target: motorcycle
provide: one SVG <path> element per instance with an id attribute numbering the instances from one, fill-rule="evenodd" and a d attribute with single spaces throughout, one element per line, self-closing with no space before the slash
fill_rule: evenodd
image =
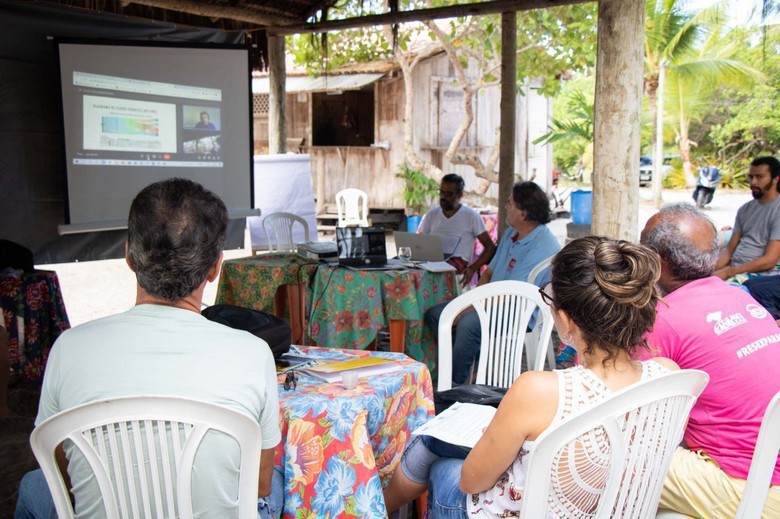
<path id="1" fill-rule="evenodd" d="M 698 168 L 698 176 L 697 183 L 692 196 L 695 201 L 698 208 L 702 208 L 706 205 L 710 204 L 714 196 L 714 193 L 722 177 L 720 173 L 720 169 L 714 166 L 703 166 Z"/>

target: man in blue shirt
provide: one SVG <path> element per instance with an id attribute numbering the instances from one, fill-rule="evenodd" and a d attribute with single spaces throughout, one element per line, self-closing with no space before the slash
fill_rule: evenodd
<path id="1" fill-rule="evenodd" d="M 526 281 L 531 270 L 540 262 L 558 252 L 560 248 L 558 241 L 546 225 L 550 220 L 549 202 L 547 196 L 536 183 L 528 181 L 516 183 L 506 204 L 507 222 L 510 226 L 500 239 L 497 251 L 479 281 L 478 286 L 494 281 L 511 280 Z M 471 310 L 462 314 L 456 319 L 453 342 L 453 384 L 466 384 L 471 366 L 480 352 L 481 328 L 478 315 Z M 429 308 L 425 315 L 426 323 L 436 335 L 440 316 L 446 303 Z"/>

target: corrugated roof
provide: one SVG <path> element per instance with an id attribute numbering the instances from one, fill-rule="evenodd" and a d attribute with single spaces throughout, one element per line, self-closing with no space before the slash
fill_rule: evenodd
<path id="1" fill-rule="evenodd" d="M 286 79 L 286 85 L 285 89 L 287 93 L 306 92 L 322 92 L 344 90 L 356 90 L 375 82 L 384 76 L 384 73 L 364 73 L 360 74 L 350 74 L 314 77 L 304 76 L 288 76 Z M 252 78 L 252 90 L 253 94 L 269 94 L 269 77 Z"/>

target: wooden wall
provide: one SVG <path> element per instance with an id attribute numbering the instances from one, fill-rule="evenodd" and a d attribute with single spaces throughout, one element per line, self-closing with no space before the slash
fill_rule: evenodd
<path id="1" fill-rule="evenodd" d="M 287 93 L 287 140 L 301 143 L 300 151 L 311 154 L 318 214 L 323 212 L 326 205 L 334 203 L 336 191 L 353 186 L 367 192 L 370 206 L 376 208 L 404 208 L 402 193 L 405 183 L 394 176 L 404 159 L 403 144 L 404 84 L 399 72 L 392 72 L 374 84 L 374 143 L 387 143 L 389 149 L 365 146 L 312 146 L 313 117 L 311 93 Z M 421 63 L 415 71 L 415 94 L 414 105 L 415 147 L 423 159 L 430 161 L 447 173 L 454 172 L 464 177 L 468 189 L 476 187 L 480 181 L 469 166 L 452 166 L 444 157 L 445 147 L 440 146 L 437 138 L 440 96 L 435 95 L 444 83 L 450 89 L 451 67 L 445 56 L 440 55 Z M 534 146 L 529 142 L 546 131 L 551 111 L 551 101 L 538 95 L 532 84 L 526 91 L 528 96 L 518 98 L 517 119 L 518 123 L 515 172 L 526 179 L 534 167 L 537 171 L 536 181 L 547 189 L 552 168 L 551 147 Z M 468 151 L 479 155 L 486 161 L 494 141 L 495 128 L 499 125 L 499 91 L 497 87 L 483 91 L 474 100 L 475 116 Z M 255 116 L 255 153 L 266 153 L 268 138 L 267 117 Z M 497 185 L 493 185 L 486 195 L 497 196 Z M 456 106 L 444 109 L 459 110 Z"/>

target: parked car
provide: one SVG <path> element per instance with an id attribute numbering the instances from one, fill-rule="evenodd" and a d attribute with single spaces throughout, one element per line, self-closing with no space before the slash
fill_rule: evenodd
<path id="1" fill-rule="evenodd" d="M 653 169 L 654 169 L 652 156 L 640 156 L 639 183 L 640 186 L 644 186 L 650 184 L 652 181 Z M 673 169 L 670 163 L 674 158 L 679 158 L 679 155 L 668 155 L 664 157 L 664 163 L 662 168 L 663 178 Z"/>

